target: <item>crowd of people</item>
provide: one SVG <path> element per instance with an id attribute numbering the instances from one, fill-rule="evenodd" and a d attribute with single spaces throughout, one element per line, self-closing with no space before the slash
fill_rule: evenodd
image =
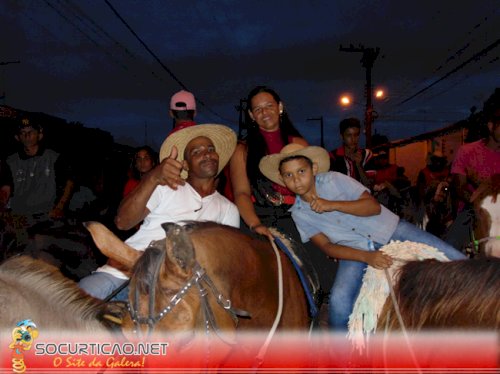
<path id="1" fill-rule="evenodd" d="M 445 254 L 450 259 L 466 259 L 461 235 L 471 216 L 471 195 L 481 182 L 500 172 L 500 111 L 497 105 L 485 111 L 485 137 L 461 146 L 451 162 L 437 150 L 429 154 L 426 167 L 420 171 L 415 187 L 406 176 L 404 167 L 390 163 L 389 147 L 377 147 L 376 151 L 360 148 L 361 123 L 358 118 L 345 118 L 338 124 L 342 146 L 331 151 L 309 144 L 292 123 L 285 104 L 274 89 L 260 85 L 248 92 L 246 117 L 247 135 L 240 140 L 228 126 L 196 124 L 196 98 L 185 89 L 173 95 L 170 102 L 170 114 L 174 122 L 158 154 L 148 146 L 138 147 L 133 154 L 121 201 L 113 217 L 115 228 L 132 248 L 144 251 L 151 241 L 160 239 L 165 235 L 161 223 L 191 220 L 209 220 L 239 228 L 251 235 L 272 238 L 271 228 L 276 228 L 303 246 L 318 274 L 322 291 L 328 298 L 330 327 L 344 331 L 367 265 L 382 269 L 392 266 L 393 258 L 377 250 L 392 240 L 408 240 L 429 244 Z M 9 217 L 19 217 L 16 229 L 26 232 L 23 244 L 18 233 L 15 239 L 19 249 L 36 256 L 45 251 L 38 237 L 58 222 L 78 224 L 83 219 L 99 219 L 105 205 L 98 204 L 103 175 L 96 175 L 86 181 L 74 171 L 64 156 L 43 146 L 43 127 L 27 117 L 20 121 L 15 137 L 20 149 L 0 162 L 0 211 L 2 215 L 2 242 Z M 95 267 L 75 277 L 82 289 L 95 298 L 124 300 L 127 296 L 127 276 L 116 263 L 102 259 L 95 262 Z M 77 251 L 76 258 L 92 257 L 92 247 L 88 252 Z"/>

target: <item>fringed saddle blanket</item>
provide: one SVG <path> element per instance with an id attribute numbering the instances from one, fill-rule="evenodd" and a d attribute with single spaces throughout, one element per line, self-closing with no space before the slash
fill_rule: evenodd
<path id="1" fill-rule="evenodd" d="M 370 335 L 376 331 L 378 319 L 384 304 L 390 293 L 389 285 L 384 270 L 378 270 L 368 265 L 363 278 L 363 283 L 349 320 L 348 331 L 348 338 L 358 350 L 363 350 Z M 436 259 L 440 261 L 448 261 L 447 257 L 435 248 L 422 243 L 407 241 L 402 242 L 398 241 L 392 241 L 379 249 L 394 258 L 393 264 L 388 270 L 393 286 L 397 281 L 397 270 L 407 261 L 430 259 Z"/>

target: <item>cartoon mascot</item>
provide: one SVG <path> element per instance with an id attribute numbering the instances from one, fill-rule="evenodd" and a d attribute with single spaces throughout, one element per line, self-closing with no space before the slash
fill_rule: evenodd
<path id="1" fill-rule="evenodd" d="M 12 355 L 12 368 L 15 373 L 23 373 L 27 370 L 24 361 L 24 355 L 23 351 L 27 351 L 30 350 L 34 340 L 38 337 L 38 330 L 36 324 L 32 321 L 27 319 L 17 323 L 16 327 L 13 329 L 12 334 L 13 341 L 8 347 L 13 350 Z"/>

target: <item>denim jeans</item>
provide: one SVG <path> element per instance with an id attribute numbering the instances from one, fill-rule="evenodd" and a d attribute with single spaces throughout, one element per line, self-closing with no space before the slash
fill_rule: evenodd
<path id="1" fill-rule="evenodd" d="M 118 278 L 106 272 L 95 272 L 81 279 L 78 284 L 80 288 L 90 295 L 94 297 L 102 300 L 109 296 L 109 295 L 123 284 L 126 280 Z M 128 301 L 128 291 L 129 287 L 128 286 L 123 289 L 115 296 L 111 299 L 114 301 Z"/>
<path id="2" fill-rule="evenodd" d="M 330 327 L 334 330 L 347 331 L 349 318 L 362 285 L 362 280 L 367 264 L 362 262 L 344 260 L 340 260 L 333 286 L 330 291 L 329 304 L 329 319 Z M 466 256 L 442 240 L 427 232 L 420 229 L 416 226 L 403 220 L 400 220 L 390 240 L 406 241 L 406 240 L 423 243 L 434 247 L 446 255 L 451 260 L 456 260 L 465 259 Z M 378 249 L 382 246 L 375 243 L 375 248 Z"/>

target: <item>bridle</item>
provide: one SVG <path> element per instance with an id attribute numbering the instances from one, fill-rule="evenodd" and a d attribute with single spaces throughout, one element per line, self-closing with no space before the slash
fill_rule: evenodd
<path id="1" fill-rule="evenodd" d="M 213 330 L 224 342 L 235 345 L 235 341 L 228 341 L 220 332 L 211 307 L 208 301 L 208 291 L 211 291 L 217 302 L 231 316 L 236 326 L 238 322 L 238 317 L 250 317 L 249 313 L 232 307 L 230 300 L 224 297 L 207 274 L 204 268 L 196 261 L 193 267 L 193 275 L 176 294 L 172 297 L 167 305 L 159 313 L 155 314 L 155 306 L 156 286 L 166 254 L 166 250 L 163 250 L 160 257 L 156 263 L 151 283 L 149 286 L 148 315 L 142 317 L 139 313 L 139 291 L 138 287 L 134 287 L 133 294 L 133 301 L 128 303 L 128 310 L 133 322 L 135 326 L 134 333 L 142 335 L 140 325 L 147 325 L 148 329 L 147 336 L 150 336 L 157 323 L 165 317 L 183 299 L 190 289 L 194 286 L 198 287 L 201 307 L 203 311 L 205 332 L 207 335 Z"/>

